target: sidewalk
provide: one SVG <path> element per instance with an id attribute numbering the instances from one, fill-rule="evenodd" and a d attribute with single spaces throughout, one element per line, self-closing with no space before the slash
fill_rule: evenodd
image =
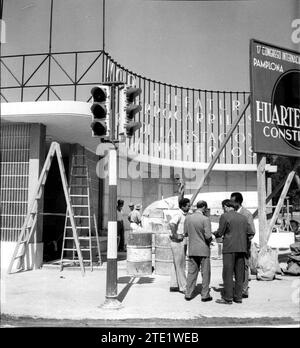
<path id="1" fill-rule="evenodd" d="M 14 316 L 28 316 L 51 319 L 113 319 L 117 320 L 138 318 L 145 319 L 151 318 L 174 319 L 219 318 L 223 317 L 234 318 L 292 318 L 296 324 L 300 321 L 299 304 L 299 291 L 300 281 L 298 277 L 294 277 L 277 275 L 275 281 L 257 281 L 253 275 L 250 284 L 250 297 L 244 300 L 242 304 L 221 305 L 214 302 L 220 297 L 222 278 L 222 260 L 212 259 L 212 269 L 211 292 L 214 301 L 203 303 L 199 294 L 192 301 L 186 302 L 182 293 L 169 293 L 169 276 L 154 275 L 137 278 L 128 276 L 126 270 L 126 260 L 118 261 L 118 298 L 121 303 L 121 308 L 117 310 L 100 308 L 105 299 L 106 283 L 106 263 L 92 272 L 87 267 L 84 278 L 79 270 L 64 269 L 61 273 L 58 267 L 52 268 L 44 268 L 37 270 L 18 273 L 8 275 L 2 271 L 1 278 L 1 313 Z M 201 274 L 197 282 L 201 284 Z"/>

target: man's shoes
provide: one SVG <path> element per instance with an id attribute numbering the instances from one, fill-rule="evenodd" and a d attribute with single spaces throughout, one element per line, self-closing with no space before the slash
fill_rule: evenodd
<path id="1" fill-rule="evenodd" d="M 233 302 L 238 303 L 242 303 L 242 300 L 234 299 L 233 298 Z"/>
<path id="2" fill-rule="evenodd" d="M 224 304 L 231 305 L 232 303 L 232 301 L 230 301 L 223 299 L 218 299 L 217 298 L 216 303 L 220 304 Z"/>
<path id="3" fill-rule="evenodd" d="M 192 299 L 192 297 L 186 297 L 185 295 L 184 299 L 187 301 L 193 300 Z"/>
<path id="4" fill-rule="evenodd" d="M 185 294 L 185 291 L 179 289 L 179 287 L 170 287 L 169 290 L 171 292 L 178 292 L 184 294 Z"/>
<path id="5" fill-rule="evenodd" d="M 206 298 L 202 298 L 201 301 L 204 302 L 208 302 L 213 300 L 214 299 L 210 296 Z"/>
<path id="6" fill-rule="evenodd" d="M 179 292 L 179 287 L 170 287 L 169 290 L 171 292 Z"/>
<path id="7" fill-rule="evenodd" d="M 242 294 L 242 298 L 248 298 L 250 296 L 247 294 Z"/>

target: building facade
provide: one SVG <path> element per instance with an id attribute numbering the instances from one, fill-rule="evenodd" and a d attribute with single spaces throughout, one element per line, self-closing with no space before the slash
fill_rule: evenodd
<path id="1" fill-rule="evenodd" d="M 72 155 L 79 152 L 87 154 L 91 179 L 93 206 L 96 212 L 100 235 L 105 236 L 107 231 L 108 206 L 108 187 L 107 150 L 109 145 L 100 143 L 98 138 L 92 137 L 90 125 L 92 119 L 90 90 L 94 85 L 117 80 L 142 89 L 142 93 L 137 101 L 143 108 L 136 118 L 143 126 L 132 138 L 118 144 L 118 198 L 125 200 L 124 213 L 125 228 L 129 228 L 127 217 L 129 202 L 142 205 L 143 209 L 156 200 L 177 195 L 177 177 L 185 181 L 185 194 L 192 193 L 198 188 L 197 184 L 226 135 L 232 123 L 242 110 L 248 96 L 247 92 L 233 92 L 198 90 L 171 85 L 145 78 L 127 70 L 116 62 L 104 51 L 89 51 L 84 52 L 56 53 L 41 55 L 3 56 L 1 60 L 5 84 L 1 88 L 1 112 L 2 116 L 1 133 L 1 203 L 2 207 L 1 242 L 1 267 L 7 265 L 16 242 L 49 148 L 52 141 L 60 143 L 67 175 L 69 178 Z M 245 114 L 219 158 L 212 173 L 203 188 L 203 192 L 234 191 L 256 191 L 256 159 L 251 147 L 250 108 Z M 62 235 L 66 208 L 57 165 L 54 161 L 45 186 L 44 197 L 40 200 L 37 230 L 32 241 L 31 267 L 40 267 L 46 258 L 48 242 L 53 238 L 60 240 Z M 81 55 L 89 56 L 91 63 L 86 70 L 79 71 L 78 61 Z M 45 76 L 36 83 L 34 75 L 47 70 L 54 65 L 58 68 L 52 74 Z M 119 102 L 118 95 L 115 101 L 118 120 Z M 21 83 L 16 75 L 21 68 Z M 66 71 L 74 71 L 71 75 Z M 41 63 L 36 63 L 37 57 Z"/>

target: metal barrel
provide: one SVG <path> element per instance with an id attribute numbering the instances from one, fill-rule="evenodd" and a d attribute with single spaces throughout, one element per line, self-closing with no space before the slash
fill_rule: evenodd
<path id="1" fill-rule="evenodd" d="M 146 232 L 134 232 L 130 231 L 128 236 L 127 245 L 127 271 L 128 275 L 136 276 L 151 275 L 152 273 L 152 233 Z"/>
<path id="2" fill-rule="evenodd" d="M 173 261 L 173 257 L 170 242 L 169 234 L 169 230 L 165 227 L 163 230 L 155 232 L 155 273 L 159 275 L 170 275 L 172 265 Z"/>

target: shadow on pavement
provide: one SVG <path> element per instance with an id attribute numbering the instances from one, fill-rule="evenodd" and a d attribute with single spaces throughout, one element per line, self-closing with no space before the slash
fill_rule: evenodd
<path id="1" fill-rule="evenodd" d="M 146 277 L 126 276 L 118 278 L 118 283 L 121 284 L 127 284 L 122 290 L 119 294 L 117 298 L 120 302 L 123 302 L 124 299 L 128 293 L 131 287 L 135 284 L 149 284 L 154 282 L 154 278 Z M 135 280 L 138 279 L 138 281 Z"/>

